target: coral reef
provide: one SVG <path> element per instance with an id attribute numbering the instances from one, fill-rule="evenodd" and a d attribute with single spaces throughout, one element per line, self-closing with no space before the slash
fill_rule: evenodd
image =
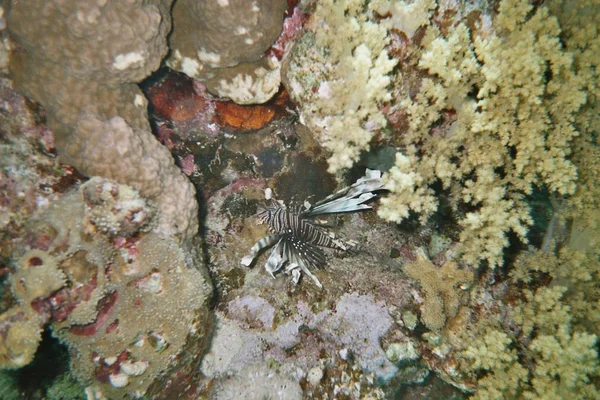
<path id="1" fill-rule="evenodd" d="M 3 397 L 94 398 L 450 398 L 599 398 L 598 381 L 600 198 L 596 181 L 599 174 L 599 51 L 597 2 L 536 1 L 334 0 L 316 1 L 162 0 L 5 2 L 0 9 L 0 361 Z M 357 245 L 349 252 L 323 249 L 321 266 L 310 270 L 323 287 L 271 278 L 258 267 L 240 268 L 239 261 L 267 229 L 257 224 L 261 207 L 280 198 L 293 213 L 362 177 L 365 168 L 386 171 L 388 197 L 363 213 L 319 217 L 314 224 Z M 20 381 L 43 359 L 49 345 L 60 349 L 60 368 L 47 381 L 25 391 Z M 41 105 L 23 99 L 5 78 L 8 50 L 15 87 Z M 212 297 L 205 264 L 217 290 Z M 255 253 L 258 266 L 270 257 Z M 168 53 L 167 66 L 153 74 Z"/>
<path id="2" fill-rule="evenodd" d="M 157 69 L 167 50 L 166 36 L 171 26 L 169 12 L 170 0 L 158 0 L 150 2 L 133 1 L 128 3 L 87 1 L 64 5 L 59 2 L 41 1 L 34 3 L 13 2 L 8 17 L 8 28 L 20 51 L 13 53 L 10 60 L 10 69 L 18 90 L 41 103 L 46 110 L 49 124 L 56 137 L 56 146 L 62 161 L 70 164 L 87 176 L 102 176 L 131 186 L 156 203 L 159 210 L 159 229 L 167 235 L 176 235 L 189 240 L 197 231 L 197 206 L 194 189 L 174 164 L 169 152 L 153 139 L 147 118 L 146 101 L 136 84 Z"/>
<path id="3" fill-rule="evenodd" d="M 246 296 L 242 301 L 249 306 L 241 308 L 232 301 L 228 315 L 218 315 L 219 325 L 210 351 L 203 360 L 202 370 L 206 376 L 215 378 L 224 373 L 239 375 L 256 362 L 268 363 L 278 365 L 277 371 L 295 381 L 308 380 L 311 369 L 317 367 L 326 369 L 330 375 L 335 375 L 338 368 L 346 369 L 350 364 L 356 364 L 352 367 L 373 379 L 388 381 L 397 373 L 397 368 L 388 360 L 379 344 L 380 338 L 388 332 L 393 322 L 382 302 L 375 302 L 370 298 L 353 293 L 342 296 L 335 306 L 335 313 L 327 310 L 314 314 L 306 303 L 299 302 L 294 317 L 275 326 L 272 321 L 274 309 L 261 298 Z M 352 398 L 361 393 L 360 388 L 347 388 L 339 390 Z M 330 354 L 323 365 L 319 364 L 319 354 Z M 257 320 L 270 322 L 257 324 L 250 322 Z M 254 330 L 242 329 L 250 323 Z M 302 357 L 294 356 L 294 353 L 301 353 Z M 353 357 L 352 363 L 347 357 Z"/>
<path id="4" fill-rule="evenodd" d="M 252 244 L 265 235 L 265 228 L 256 223 L 257 201 L 264 201 L 266 187 L 274 198 L 283 198 L 289 203 L 305 198 L 320 198 L 332 190 L 318 185 L 326 174 L 327 164 L 324 159 L 310 163 L 303 159 L 311 151 L 304 136 L 298 138 L 298 147 L 286 148 L 283 140 L 262 132 L 255 134 L 251 144 L 240 147 L 256 155 L 262 155 L 265 147 L 274 152 L 285 152 L 280 170 L 273 175 L 267 174 L 260 180 L 240 179 L 213 193 L 207 200 L 209 208 L 206 223 L 212 271 L 218 292 L 217 323 L 210 349 L 202 361 L 202 372 L 215 388 L 224 388 L 246 377 L 248 368 L 254 370 L 257 362 L 268 367 L 263 367 L 266 384 L 283 380 L 302 387 L 304 398 L 385 398 L 387 385 L 392 385 L 401 373 L 404 382 L 419 382 L 428 373 L 418 366 L 418 356 L 405 363 L 389 360 L 386 353 L 392 344 L 400 345 L 409 342 L 408 338 L 396 330 L 397 323 L 403 325 L 401 311 L 409 306 L 411 285 L 402 275 L 399 263 L 389 258 L 389 249 L 398 238 L 393 226 L 373 230 L 369 221 L 376 220 L 374 211 L 338 217 L 337 232 L 340 236 L 360 243 L 359 248 L 343 256 L 327 250 L 328 266 L 322 269 L 315 269 L 314 273 L 323 284 L 322 291 L 302 280 L 297 286 L 285 280 L 273 280 L 259 268 L 267 257 L 257 263 L 258 267 L 241 269 L 237 266 Z M 242 138 L 231 138 L 224 143 L 225 148 L 239 148 Z M 297 168 L 287 170 L 299 164 L 304 174 L 297 178 Z M 374 263 L 388 267 L 373 267 Z"/>
<path id="5" fill-rule="evenodd" d="M 10 278 L 12 291 L 19 304 L 2 314 L 2 367 L 26 366 L 36 351 L 43 325 L 49 322 L 55 335 L 72 350 L 71 372 L 96 397 L 116 398 L 131 394 L 143 395 L 157 377 L 175 366 L 181 369 L 192 368 L 195 364 L 181 355 L 187 351 L 200 352 L 206 341 L 211 320 L 207 305 L 211 290 L 207 277 L 193 265 L 198 263 L 191 253 L 185 253 L 173 239 L 163 237 L 153 232 L 144 233 L 152 224 L 153 209 L 132 188 L 99 178 L 93 178 L 76 190 L 66 194 L 28 225 L 29 237 L 20 254 Z"/>
<path id="6" fill-rule="evenodd" d="M 481 9 L 475 17 L 459 7 L 456 25 L 449 26 L 442 8 L 435 14 L 436 2 L 423 0 L 410 3 L 381 1 L 371 3 L 363 9 L 360 1 L 320 2 L 284 65 L 284 82 L 294 100 L 298 102 L 303 122 L 313 131 L 322 145 L 332 153 L 329 161 L 331 173 L 352 166 L 374 140 L 392 142 L 398 150 L 395 166 L 388 173 L 388 187 L 392 193 L 384 202 L 379 216 L 400 223 L 412 212 L 419 214 L 423 223 L 439 209 L 439 189 L 432 188 L 441 185 L 454 208 L 471 208 L 467 213 L 457 209 L 456 219 L 462 227 L 456 250 L 465 262 L 475 265 L 483 260 L 494 266 L 502 264 L 502 251 L 508 244 L 507 232 L 515 232 L 525 243 L 528 228 L 532 222 L 525 199 L 536 188 L 543 186 L 561 195 L 575 193 L 576 168 L 570 158 L 577 131 L 572 122 L 586 99 L 582 76 L 573 69 L 574 55 L 558 41 L 559 26 L 546 7 L 535 9 L 521 1 L 502 1 L 492 27 Z M 393 124 L 388 130 L 384 113 Z"/>
<path id="7" fill-rule="evenodd" d="M 43 330 L 47 327 L 69 349 L 71 366 L 69 376 L 62 374 L 52 388 L 49 382 L 36 384 L 51 398 L 82 397 L 82 384 L 89 398 L 121 398 L 130 394 L 151 396 L 159 391 L 168 393 L 162 382 L 173 378 L 173 374 L 194 371 L 212 325 L 208 305 L 212 289 L 199 254 L 195 250 L 185 247 L 174 237 L 165 237 L 159 227 L 156 205 L 132 188 L 103 178 L 93 177 L 83 184 L 84 178 L 56 160 L 53 134 L 43 123 L 44 115 L 39 107 L 17 94 L 8 79 L 1 77 L 2 110 L 0 142 L 1 149 L 0 202 L 3 218 L 1 255 L 3 292 L 0 319 L 0 362 L 2 369 L 27 369 L 36 364 Z M 37 389 L 24 390 L 15 383 L 5 397 L 24 396 Z M 72 388 L 59 388 L 68 379 Z"/>
<path id="8" fill-rule="evenodd" d="M 281 32 L 284 14 L 288 2 L 280 0 L 261 0 L 250 2 L 242 0 L 214 0 L 206 1 L 182 0 L 175 2 L 173 9 L 173 18 L 174 28 L 170 38 L 171 55 L 168 61 L 169 66 L 191 77 L 205 81 L 208 89 L 213 94 L 231 99 L 239 104 L 253 104 L 266 102 L 280 89 L 280 68 L 278 60 L 273 57 L 265 58 L 264 54 L 277 39 Z"/>
<path id="9" fill-rule="evenodd" d="M 329 172 L 334 173 L 341 169 L 350 167 L 358 159 L 360 151 L 368 149 L 369 143 L 377 131 L 386 125 L 386 120 L 379 108 L 381 104 L 391 99 L 391 95 L 387 88 L 391 81 L 389 75 L 398 61 L 389 57 L 385 48 L 389 40 L 386 29 L 374 22 L 373 5 L 360 0 L 345 0 L 340 2 L 330 1 L 318 2 L 316 9 L 311 16 L 301 37 L 296 43 L 284 65 L 283 76 L 284 83 L 292 99 L 298 103 L 302 120 L 314 133 L 322 145 L 333 153 L 329 159 Z M 368 9 L 365 13 L 363 7 Z"/>
<path id="10" fill-rule="evenodd" d="M 598 212 L 595 179 L 598 170 L 597 111 L 597 14 L 582 11 L 597 6 L 589 2 L 572 7 L 558 0 L 543 6 L 526 1 L 504 0 L 492 8 L 485 4 L 456 4 L 449 2 L 373 2 L 361 9 L 349 8 L 352 2 L 326 2 L 317 7 L 284 68 L 284 82 L 299 105 L 302 116 L 323 146 L 332 152 L 330 171 L 369 161 L 359 155 L 370 145 L 397 148 L 396 161 L 388 176 L 389 195 L 378 212 L 385 219 L 411 225 L 415 213 L 425 228 L 451 216 L 454 227 L 441 251 L 432 233 L 430 247 L 433 262 L 425 261 L 412 244 L 397 246 L 400 257 L 408 258 L 403 270 L 422 285 L 424 297 L 414 292 L 416 303 L 422 303 L 421 319 L 431 331 L 422 336 L 422 360 L 443 379 L 465 390 L 476 391 L 476 398 L 543 398 L 596 397 L 598 296 L 591 284 L 597 277 Z M 391 98 L 361 96 L 361 108 L 383 112 L 389 124 L 376 135 L 347 128 L 329 144 L 325 135 L 334 123 L 317 124 L 325 114 L 320 107 L 325 98 L 335 117 L 346 117 L 345 106 L 353 94 L 332 90 L 328 84 L 338 51 L 347 58 L 357 58 L 360 52 L 347 50 L 352 40 L 333 41 L 328 53 L 318 53 L 323 43 L 311 29 L 319 25 L 325 33 L 334 19 L 322 10 L 326 8 L 337 14 L 336 33 L 344 35 L 344 23 L 353 28 L 356 37 L 373 38 L 383 34 L 384 51 L 398 65 L 396 70 L 374 71 L 367 63 L 360 68 L 372 78 L 387 79 L 381 93 L 393 93 Z M 512 234 L 527 244 L 528 231 L 535 221 L 530 211 L 533 196 L 543 193 L 553 204 L 541 250 L 534 256 L 504 254 Z M 513 277 L 508 283 L 502 273 L 487 271 L 474 283 L 472 272 L 457 266 L 477 267 L 484 264 L 492 267 L 504 265 Z M 351 87 L 356 82 L 348 71 L 335 75 L 338 86 Z M 458 301 L 466 282 L 475 286 Z M 354 139 L 353 132 L 359 132 L 362 142 Z M 447 277 L 454 270 L 456 281 Z M 567 246 L 555 251 L 554 245 Z"/>

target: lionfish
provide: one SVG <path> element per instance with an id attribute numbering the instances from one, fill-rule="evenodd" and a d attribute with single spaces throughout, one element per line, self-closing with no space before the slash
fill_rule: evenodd
<path id="1" fill-rule="evenodd" d="M 266 270 L 274 279 L 276 273 L 285 268 L 285 273 L 291 273 L 293 283 L 298 284 L 302 272 L 312 279 L 318 287 L 322 289 L 322 284 L 310 271 L 309 267 L 323 267 L 327 263 L 323 247 L 345 252 L 356 243 L 346 243 L 334 239 L 328 232 L 310 219 L 325 214 L 333 214 L 357 211 L 373 208 L 365 203 L 377 196 L 373 192 L 384 189 L 380 171 L 367 169 L 365 176 L 359 179 L 352 185 L 344 188 L 311 206 L 305 204 L 305 210 L 297 212 L 291 211 L 279 202 L 272 200 L 267 207 L 259 211 L 258 216 L 262 223 L 268 224 L 271 235 L 262 238 L 250 249 L 250 253 L 241 260 L 242 266 L 250 266 L 262 250 L 274 246 L 265 265 Z"/>

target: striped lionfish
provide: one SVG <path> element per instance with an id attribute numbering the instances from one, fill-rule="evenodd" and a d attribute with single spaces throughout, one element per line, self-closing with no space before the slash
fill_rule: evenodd
<path id="1" fill-rule="evenodd" d="M 284 267 L 286 273 L 291 273 L 294 284 L 298 283 L 302 272 L 312 279 L 319 288 L 323 288 L 317 277 L 310 272 L 309 267 L 323 267 L 326 263 L 326 258 L 322 247 L 330 248 L 335 250 L 346 251 L 356 243 L 345 243 L 334 239 L 321 227 L 310 219 L 321 215 L 341 213 L 363 210 L 373 208 L 365 203 L 377 195 L 372 192 L 384 189 L 380 171 L 367 169 L 365 176 L 359 179 L 353 184 L 331 195 L 311 206 L 305 204 L 305 209 L 297 213 L 289 210 L 282 204 L 274 200 L 265 208 L 259 211 L 258 216 L 262 223 L 268 224 L 271 235 L 262 238 L 251 248 L 250 253 L 241 260 L 241 265 L 250 266 L 261 251 L 269 247 L 274 246 L 265 265 L 265 269 L 272 277 Z"/>

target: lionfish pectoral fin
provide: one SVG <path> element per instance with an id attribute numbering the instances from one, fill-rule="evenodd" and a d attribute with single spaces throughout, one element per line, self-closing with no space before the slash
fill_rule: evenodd
<path id="1" fill-rule="evenodd" d="M 265 265 L 265 270 L 275 279 L 275 273 L 280 270 L 287 261 L 286 251 L 285 253 L 286 244 L 284 240 L 280 239 L 276 246 L 273 248 Z"/>
<path id="2" fill-rule="evenodd" d="M 240 263 L 241 263 L 242 266 L 246 266 L 247 267 L 251 265 L 254 260 L 255 257 L 252 255 L 247 255 L 242 258 Z"/>
<path id="3" fill-rule="evenodd" d="M 281 239 L 279 235 L 271 235 L 261 238 L 250 250 L 250 254 L 243 257 L 240 263 L 244 266 L 249 267 L 254 261 L 257 256 L 262 250 L 271 246 Z"/>
<path id="4" fill-rule="evenodd" d="M 352 185 L 342 189 L 335 193 L 318 202 L 311 208 L 301 213 L 302 217 L 312 217 L 324 214 L 339 213 L 357 211 L 371 208 L 370 206 L 362 204 L 377 196 L 371 192 L 384 189 L 384 184 L 381 178 L 381 172 L 377 170 L 371 170 L 367 169 L 365 176 L 359 179 Z"/>
<path id="5" fill-rule="evenodd" d="M 308 276 L 321 290 L 323 287 L 318 278 L 310 272 L 310 271 L 300 259 L 298 263 L 291 263 L 287 266 L 286 271 L 291 272 L 292 276 L 292 280 L 294 284 L 298 284 L 300 277 L 300 272 L 302 272 Z"/>
<path id="6" fill-rule="evenodd" d="M 301 277 L 301 273 L 299 269 L 300 268 L 295 268 L 291 270 L 292 277 L 292 281 L 294 285 L 296 285 L 298 284 Z"/>

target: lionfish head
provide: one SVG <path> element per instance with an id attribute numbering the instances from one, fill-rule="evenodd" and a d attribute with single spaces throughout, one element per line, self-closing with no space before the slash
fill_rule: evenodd
<path id="1" fill-rule="evenodd" d="M 272 220 L 276 211 L 279 209 L 286 207 L 275 201 L 271 201 L 268 205 L 259 207 L 258 209 L 257 216 L 261 223 L 269 224 Z"/>

